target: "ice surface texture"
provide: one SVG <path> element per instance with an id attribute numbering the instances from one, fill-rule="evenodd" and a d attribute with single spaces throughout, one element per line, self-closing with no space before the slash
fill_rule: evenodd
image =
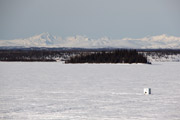
<path id="1" fill-rule="evenodd" d="M 134 64 L 131 65 L 119 64 L 63 64 L 56 62 L 57 63 L 19 62 L 0 62 L 0 120 L 105 120 L 103 119 L 110 120 L 176 120 L 180 119 L 180 73 L 179 75 L 180 67 L 180 63 L 153 63 L 152 65 Z M 143 88 L 149 87 L 153 90 L 152 94 L 147 96 L 143 94 Z"/>

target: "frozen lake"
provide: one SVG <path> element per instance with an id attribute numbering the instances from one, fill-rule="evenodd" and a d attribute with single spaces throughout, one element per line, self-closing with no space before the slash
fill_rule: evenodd
<path id="1" fill-rule="evenodd" d="M 180 62 L 153 63 L 152 65 L 132 64 L 134 65 L 116 64 L 63 64 L 56 62 L 49 63 L 45 62 L 0 62 L 0 120 L 180 120 Z M 152 95 L 143 95 L 143 89 L 149 86 L 152 90 Z"/>

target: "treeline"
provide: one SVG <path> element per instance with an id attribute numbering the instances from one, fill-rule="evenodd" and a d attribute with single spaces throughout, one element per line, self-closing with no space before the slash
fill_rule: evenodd
<path id="1" fill-rule="evenodd" d="M 65 63 L 148 63 L 147 59 L 143 54 L 139 54 L 136 50 L 115 50 L 113 51 L 107 51 L 109 52 L 104 51 L 100 52 L 96 52 L 85 54 L 81 54 L 77 56 L 73 57 L 72 57 L 68 60 L 65 61 Z"/>
<path id="2" fill-rule="evenodd" d="M 22 49 L 0 49 L 0 61 L 64 61 L 67 63 L 145 63 L 147 62 L 146 57 L 150 56 L 154 57 L 157 56 L 160 58 L 169 55 L 176 55 L 180 54 L 180 50 L 158 49 L 156 50 L 141 49 L 137 50 L 129 50 L 121 49 L 117 50 L 113 49 L 104 49 L 82 49 L 78 48 L 74 49 L 75 48 L 70 49 L 66 48 L 37 48 L 30 48 L 24 49 L 26 48 Z"/>
<path id="3" fill-rule="evenodd" d="M 0 50 L 0 61 L 57 61 L 53 58 L 58 57 L 59 57 L 63 55 L 63 53 L 61 52 L 56 51 L 40 50 Z"/>
<path id="4" fill-rule="evenodd" d="M 164 49 L 160 50 L 153 50 L 145 52 L 143 52 L 147 55 L 145 56 L 158 56 L 159 58 L 163 57 L 167 55 L 176 55 L 180 54 L 180 50 L 173 50 Z"/>

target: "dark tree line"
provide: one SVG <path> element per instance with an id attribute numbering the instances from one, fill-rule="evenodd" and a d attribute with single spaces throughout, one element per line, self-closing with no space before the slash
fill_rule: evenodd
<path id="1" fill-rule="evenodd" d="M 52 58 L 54 57 L 57 56 L 62 56 L 63 53 L 56 51 L 40 50 L 0 50 L 0 61 L 56 61 Z"/>
<path id="2" fill-rule="evenodd" d="M 117 50 L 113 51 L 110 51 L 106 52 L 106 51 L 90 53 L 86 54 L 81 54 L 77 56 L 73 57 L 69 58 L 71 59 L 65 61 L 65 63 L 148 63 L 147 59 L 143 54 L 139 54 L 136 50 Z"/>
<path id="3" fill-rule="evenodd" d="M 145 52 L 147 56 L 155 56 L 162 57 L 168 55 L 176 55 L 180 54 L 180 50 L 173 50 L 163 49 L 161 50 L 154 50 Z"/>
<path id="4" fill-rule="evenodd" d="M 39 48 L 28 48 L 26 49 L 0 49 L 0 61 L 55 61 L 59 59 L 60 59 L 67 62 L 66 63 L 115 63 L 147 63 L 147 59 L 143 56 L 155 56 L 162 57 L 168 55 L 175 55 L 180 54 L 180 50 L 178 48 L 177 50 L 161 49 L 147 50 L 149 49 L 137 50 L 129 50 L 121 49 L 117 50 L 113 49 L 82 49 L 78 48 L 74 49 L 62 48 L 43 48 L 45 49 Z"/>

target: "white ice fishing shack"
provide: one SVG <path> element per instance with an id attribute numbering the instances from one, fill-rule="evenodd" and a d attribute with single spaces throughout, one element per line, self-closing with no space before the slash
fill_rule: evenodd
<path id="1" fill-rule="evenodd" d="M 147 95 L 151 94 L 151 88 L 144 88 L 144 94 Z"/>

